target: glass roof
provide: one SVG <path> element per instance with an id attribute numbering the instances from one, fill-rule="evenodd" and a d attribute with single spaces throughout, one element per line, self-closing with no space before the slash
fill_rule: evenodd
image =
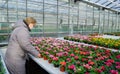
<path id="1" fill-rule="evenodd" d="M 120 0 L 86 0 L 84 1 L 89 1 L 95 3 L 95 4 L 99 4 L 103 6 L 111 9 L 116 10 L 120 12 Z"/>
<path id="2" fill-rule="evenodd" d="M 39 11 L 37 12 L 42 12 L 43 10 L 43 1 L 46 2 L 44 3 L 48 5 L 45 5 L 45 10 L 44 11 L 47 12 L 56 13 L 57 11 L 56 12 L 57 5 L 57 0 L 32 0 L 27 0 L 28 9 L 32 11 L 37 11 L 35 12 Z M 26 0 L 0 0 L 0 9 L 8 8 L 7 7 L 7 2 L 8 4 L 9 2 L 8 7 L 12 9 L 16 9 L 17 7 L 17 2 L 18 4 L 18 9 L 25 10 L 26 4 Z M 104 7 L 106 7 L 120 12 L 120 0 L 82 0 L 84 1 L 93 2 L 91 3 L 102 5 Z M 61 6 L 65 7 L 69 7 L 68 4 L 68 2 L 69 0 L 59 0 L 59 3 L 58 4 Z M 68 9 L 67 11 L 64 7 L 64 9 L 62 9 L 61 13 L 65 13 L 64 14 L 68 12 Z M 74 0 L 71 0 L 72 1 Z"/>

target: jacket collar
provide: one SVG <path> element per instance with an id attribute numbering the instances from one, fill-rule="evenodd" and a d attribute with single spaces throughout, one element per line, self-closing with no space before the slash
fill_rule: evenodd
<path id="1" fill-rule="evenodd" d="M 27 27 L 27 28 L 30 32 L 31 30 L 26 22 L 23 20 L 23 21 Z"/>

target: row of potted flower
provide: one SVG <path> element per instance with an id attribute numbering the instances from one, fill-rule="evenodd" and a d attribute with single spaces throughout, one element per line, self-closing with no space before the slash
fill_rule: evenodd
<path id="1" fill-rule="evenodd" d="M 109 35 L 120 36 L 120 32 L 114 32 L 110 33 L 103 33 Z"/>
<path id="2" fill-rule="evenodd" d="M 3 66 L 3 64 L 1 60 L 2 60 L 0 55 L 0 74 L 5 74 L 5 70 Z"/>
<path id="3" fill-rule="evenodd" d="M 87 43 L 90 44 L 92 44 L 102 46 L 109 48 L 119 49 L 120 47 L 120 39 L 116 39 L 106 38 L 102 38 L 102 36 L 84 36 L 84 38 L 80 35 L 75 36 L 77 35 L 73 36 L 67 36 L 63 38 L 65 39 L 74 41 Z"/>
<path id="4" fill-rule="evenodd" d="M 7 36 L 2 36 L 4 35 L 0 36 L 0 42 L 5 41 L 7 38 Z"/>
<path id="5" fill-rule="evenodd" d="M 114 74 L 118 74 L 120 70 L 120 53 L 118 52 L 111 52 L 110 50 L 106 50 L 105 48 L 94 47 L 92 46 L 88 46 L 81 44 L 77 44 L 73 42 L 68 42 L 63 40 L 59 40 L 54 38 L 33 38 L 32 37 L 31 42 L 34 46 L 40 53 L 44 59 L 44 60 L 48 60 L 48 62 L 54 64 L 55 67 L 59 67 L 61 71 L 65 72 L 64 71 L 68 72 L 68 74 L 109 74 L 107 73 Z"/>
<path id="6" fill-rule="evenodd" d="M 88 35 L 91 36 L 103 36 L 103 34 L 100 34 L 96 32 Z"/>

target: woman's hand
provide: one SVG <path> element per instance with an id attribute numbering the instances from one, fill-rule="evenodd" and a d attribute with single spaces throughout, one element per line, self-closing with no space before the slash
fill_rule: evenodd
<path id="1" fill-rule="evenodd" d="M 38 58 L 41 58 L 41 54 L 38 54 Z"/>

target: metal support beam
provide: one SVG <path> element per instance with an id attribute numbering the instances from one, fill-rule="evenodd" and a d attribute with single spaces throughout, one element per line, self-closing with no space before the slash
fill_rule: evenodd
<path id="1" fill-rule="evenodd" d="M 97 3 L 101 0 L 97 0 L 97 1 L 94 2 Z"/>
<path id="2" fill-rule="evenodd" d="M 106 5 L 107 6 L 108 6 L 112 4 L 112 2 Z"/>
<path id="3" fill-rule="evenodd" d="M 103 5 L 109 1 L 104 1 L 106 2 L 101 3 L 101 5 Z"/>

